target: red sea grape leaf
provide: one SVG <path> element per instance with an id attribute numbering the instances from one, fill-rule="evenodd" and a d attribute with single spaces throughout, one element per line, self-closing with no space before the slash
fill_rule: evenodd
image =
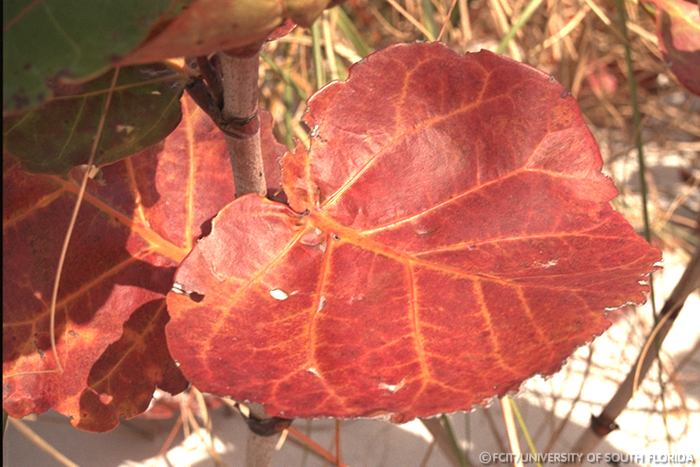
<path id="1" fill-rule="evenodd" d="M 281 176 L 281 160 L 287 149 L 286 146 L 280 143 L 275 139 L 273 131 L 273 116 L 268 112 L 261 109 L 259 111 L 261 126 L 261 149 L 264 159 L 264 163 L 266 182 L 270 192 L 282 191 Z"/>
<path id="2" fill-rule="evenodd" d="M 119 417 L 132 417 L 145 410 L 156 386 L 178 393 L 186 383 L 168 352 L 163 329 L 168 319 L 164 296 L 171 289 L 175 267 L 185 257 L 211 217 L 234 197 L 235 190 L 224 136 L 201 110 L 186 97 L 183 101 L 183 123 L 164 141 L 130 158 L 104 168 L 98 178 L 90 182 L 71 243 L 61 283 L 56 325 L 58 349 L 65 372 L 28 375 L 17 374 L 54 369 L 55 362 L 49 346 L 48 307 L 57 259 L 77 190 L 76 179 L 26 174 L 12 159 L 4 158 L 4 195 L 3 404 L 10 416 L 18 417 L 52 408 L 72 418 L 72 423 L 79 428 L 101 432 L 117 426 Z M 273 146 L 270 137 L 264 137 L 263 149 Z"/>
<path id="3" fill-rule="evenodd" d="M 113 70 L 89 82 L 72 86 L 58 97 L 37 108 L 20 115 L 13 115 L 3 119 L 3 150 L 22 161 L 26 170 L 42 173 L 65 174 L 75 166 L 87 163 L 97 127 L 114 74 Z M 180 100 L 186 77 L 165 64 L 157 63 L 147 65 L 133 66 L 120 69 L 95 160 L 95 165 L 102 166 L 132 155 L 164 138 L 176 128 L 181 119 Z"/>
<path id="4" fill-rule="evenodd" d="M 659 45 L 671 70 L 685 87 L 696 95 L 700 95 L 700 7 L 697 3 L 683 0 L 653 0 L 657 7 L 657 33 L 659 40 Z"/>
<path id="5" fill-rule="evenodd" d="M 263 45 L 267 42 L 278 39 L 286 35 L 296 28 L 296 24 L 291 19 L 287 18 L 277 27 L 273 30 L 264 38 L 252 43 L 243 46 L 225 50 L 227 54 L 240 57 L 250 57 L 258 53 Z"/>
<path id="6" fill-rule="evenodd" d="M 550 77 L 534 69 L 486 51 L 461 57 L 438 43 L 393 46 L 371 55 L 351 68 L 349 80 L 330 84 L 310 99 L 306 120 L 313 137 L 309 152 L 301 146 L 283 159 L 283 185 L 292 208 L 248 194 L 225 207 L 213 221 L 211 234 L 201 240 L 178 269 L 175 281 L 198 293 L 201 302 L 170 293 L 167 298 L 171 321 L 165 328 L 170 349 L 187 378 L 202 391 L 263 403 L 269 414 L 290 417 L 389 416 L 394 422 L 464 409 L 517 388 L 528 376 L 556 372 L 568 354 L 609 327 L 604 309 L 645 300 L 643 282 L 660 257 L 608 203 L 617 193 L 611 181 L 600 173 L 602 163 L 598 149 L 572 96 Z"/>
<path id="7" fill-rule="evenodd" d="M 281 1 L 223 0 L 194 0 L 178 16 L 164 24 L 146 41 L 137 49 L 124 59 L 124 63 L 145 63 L 172 57 L 205 55 L 222 50 L 244 49 L 252 44 L 261 43 L 271 36 L 284 32 L 286 19 L 303 26 L 310 26 L 313 21 L 329 4 L 329 0 L 285 0 Z"/>
<path id="8" fill-rule="evenodd" d="M 278 39 L 288 34 L 296 28 L 296 23 L 288 18 L 283 21 L 281 25 L 276 28 L 266 37 L 266 41 L 270 41 Z"/>

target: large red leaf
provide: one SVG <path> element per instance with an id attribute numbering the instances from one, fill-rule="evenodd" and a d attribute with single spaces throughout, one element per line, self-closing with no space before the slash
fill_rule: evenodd
<path id="1" fill-rule="evenodd" d="M 64 269 L 58 302 L 56 329 L 58 352 L 65 370 L 61 373 L 26 374 L 57 368 L 49 345 L 48 308 L 57 260 L 78 188 L 78 179 L 31 175 L 22 172 L 16 164 L 5 159 L 4 194 L 3 403 L 9 414 L 16 417 L 53 408 L 71 417 L 74 426 L 99 432 L 115 427 L 120 417 L 131 417 L 146 409 L 156 385 L 171 391 L 181 391 L 185 383 L 168 352 L 163 328 L 168 319 L 164 296 L 171 289 L 175 267 L 187 254 L 205 222 L 234 197 L 233 179 L 224 138 L 206 115 L 187 99 L 183 101 L 183 122 L 165 141 L 131 158 L 104 168 L 98 179 L 91 181 L 77 222 Z"/>
<path id="2" fill-rule="evenodd" d="M 660 47 L 669 66 L 678 79 L 685 87 L 696 95 L 700 95 L 700 7 L 697 2 L 682 0 L 653 0 L 657 7 L 657 32 Z"/>
<path id="3" fill-rule="evenodd" d="M 609 327 L 604 309 L 644 300 L 644 280 L 660 257 L 608 203 L 617 193 L 611 181 L 602 175 L 599 151 L 572 97 L 554 80 L 537 70 L 488 52 L 460 56 L 439 44 L 398 45 L 374 54 L 353 67 L 347 82 L 329 84 L 310 100 L 307 121 L 313 136 L 309 152 L 302 147 L 283 159 L 283 183 L 291 208 L 249 194 L 228 205 L 214 220 L 211 234 L 200 241 L 178 270 L 175 280 L 200 301 L 171 293 L 167 300 L 172 319 L 166 329 L 169 346 L 185 375 L 202 390 L 263 403 L 270 414 L 294 417 L 387 415 L 395 421 L 464 409 L 514 389 L 531 374 L 555 372 L 572 351 Z"/>

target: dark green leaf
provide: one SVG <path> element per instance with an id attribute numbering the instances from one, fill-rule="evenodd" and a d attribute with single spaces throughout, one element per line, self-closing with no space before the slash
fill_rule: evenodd
<path id="1" fill-rule="evenodd" d="M 114 71 L 113 70 L 92 81 L 76 87 L 69 95 L 61 95 L 37 109 L 18 116 L 6 117 L 3 122 L 4 132 L 4 151 L 20 159 L 26 169 L 35 172 L 64 174 L 74 166 L 87 163 Z M 163 64 L 127 67 L 120 70 L 95 160 L 96 165 L 104 165 L 129 156 L 148 146 L 157 143 L 174 130 L 181 118 L 179 99 L 184 85 L 184 76 Z"/>
<path id="2" fill-rule="evenodd" d="M 74 81 L 89 78 L 107 70 L 110 66 L 143 42 L 157 25 L 165 23 L 181 11 L 187 0 L 110 0 L 94 1 L 72 0 L 5 0 L 3 4 L 4 27 L 3 42 L 3 111 L 12 112 L 34 107 L 52 96 L 55 84 L 62 80 Z"/>

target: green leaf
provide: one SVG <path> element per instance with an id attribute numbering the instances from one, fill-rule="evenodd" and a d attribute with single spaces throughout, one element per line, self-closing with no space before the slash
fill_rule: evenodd
<path id="1" fill-rule="evenodd" d="M 26 169 L 35 172 L 65 174 L 74 166 L 87 163 L 97 128 L 114 71 L 112 70 L 96 79 L 79 86 L 68 95 L 62 95 L 40 107 L 23 115 L 7 117 L 3 120 L 4 151 L 20 159 Z M 95 160 L 96 165 L 108 164 L 129 156 L 144 148 L 160 141 L 173 131 L 181 119 L 180 99 L 186 78 L 163 63 L 122 68 L 114 90 Z"/>
<path id="2" fill-rule="evenodd" d="M 73 0 L 5 0 L 3 4 L 4 27 L 3 42 L 3 111 L 12 112 L 34 107 L 51 97 L 56 84 L 64 80 L 76 81 L 90 78 L 104 72 L 113 64 L 146 40 L 154 27 L 170 20 L 180 12 L 188 0 L 107 0 L 95 1 Z"/>

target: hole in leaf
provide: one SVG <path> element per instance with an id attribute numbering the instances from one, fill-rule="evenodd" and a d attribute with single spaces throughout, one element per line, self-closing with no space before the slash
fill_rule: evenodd
<path id="1" fill-rule="evenodd" d="M 105 405 L 109 405 L 112 401 L 113 400 L 113 396 L 109 394 L 105 393 L 103 393 L 99 395 L 99 399 L 101 403 Z"/>
<path id="2" fill-rule="evenodd" d="M 269 188 L 267 195 L 268 199 L 279 202 L 283 204 L 287 204 L 288 201 L 286 193 L 282 190 L 278 188 L 271 188 L 270 190 Z"/>
<path id="3" fill-rule="evenodd" d="M 202 301 L 205 297 L 204 295 L 197 292 L 190 292 L 188 295 L 191 300 L 198 303 Z"/>
<path id="4" fill-rule="evenodd" d="M 320 296 L 320 297 L 316 312 L 320 312 L 324 307 L 326 302 L 326 299 L 324 295 Z"/>
<path id="5" fill-rule="evenodd" d="M 212 226 L 213 216 L 205 221 L 200 225 L 200 234 L 197 238 L 197 240 L 207 237 L 211 233 L 212 229 Z"/>
<path id="6" fill-rule="evenodd" d="M 283 301 L 289 298 L 289 294 L 284 291 L 284 290 L 277 288 L 270 290 L 270 294 L 272 298 L 277 299 L 275 300 Z"/>
<path id="7" fill-rule="evenodd" d="M 401 381 L 396 384 L 390 384 L 382 382 L 379 383 L 378 386 L 379 389 L 383 389 L 389 392 L 394 393 L 401 389 L 405 384 L 405 379 L 404 377 Z"/>

